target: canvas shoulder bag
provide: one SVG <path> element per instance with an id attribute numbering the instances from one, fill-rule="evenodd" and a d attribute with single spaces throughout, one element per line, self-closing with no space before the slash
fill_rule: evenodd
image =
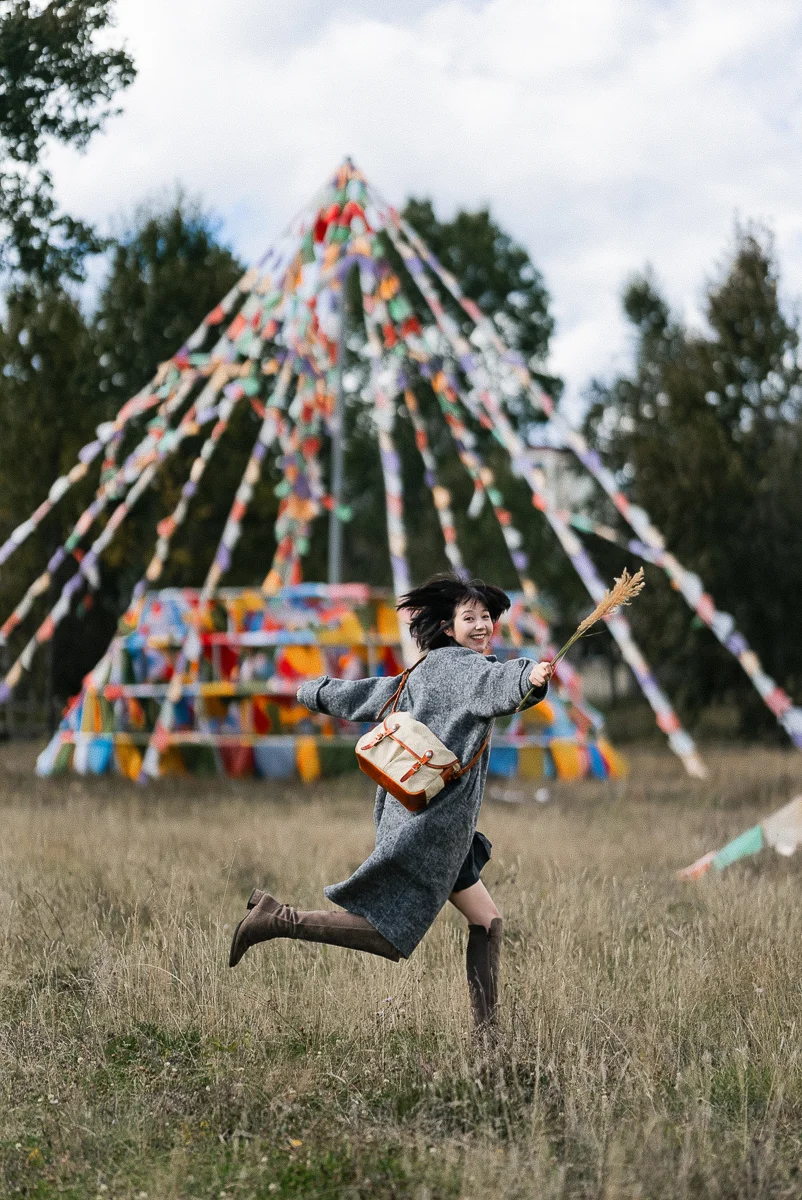
<path id="1" fill-rule="evenodd" d="M 397 690 L 381 711 L 380 717 L 390 705 L 390 712 L 381 723 L 363 735 L 355 745 L 359 768 L 412 812 L 421 811 L 447 784 L 468 772 L 481 757 L 489 741 L 490 733 L 476 754 L 466 766 L 461 766 L 458 758 L 432 732 L 424 723 L 417 720 L 409 713 L 397 710 L 402 691 L 411 672 L 424 658 L 403 673 Z"/>

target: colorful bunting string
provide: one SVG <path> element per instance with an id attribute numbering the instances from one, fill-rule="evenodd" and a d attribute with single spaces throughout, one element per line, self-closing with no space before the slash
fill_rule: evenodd
<path id="1" fill-rule="evenodd" d="M 460 397 L 478 419 L 482 408 L 492 424 L 493 432 L 507 451 L 514 468 L 529 485 L 537 508 L 542 511 L 594 602 L 598 603 L 605 594 L 606 588 L 584 547 L 552 504 L 542 485 L 542 473 L 538 473 L 523 443 L 509 421 L 496 394 L 456 324 L 445 311 L 416 254 L 390 229 L 391 240 L 406 264 L 439 329 L 449 344 L 470 385 L 468 389 L 452 389 L 453 403 Z M 627 620 L 618 612 L 606 620 L 608 627 L 647 700 L 655 713 L 658 726 L 667 736 L 671 747 L 682 760 L 691 775 L 703 778 L 706 772 L 692 739 L 682 727 L 672 705 L 659 686 L 632 635 Z"/>
<path id="2" fill-rule="evenodd" d="M 474 447 L 474 438 L 462 421 L 456 399 L 456 386 L 441 360 L 436 364 L 426 348 L 425 338 L 419 335 L 420 329 L 407 328 L 408 351 L 384 303 L 385 297 L 391 300 L 399 294 L 400 284 L 386 262 L 382 260 L 381 269 L 373 273 L 373 290 L 369 292 L 363 279 L 363 301 L 366 326 L 376 348 L 380 331 L 390 343 L 390 354 L 417 366 L 435 392 L 459 457 L 474 484 L 474 500 L 487 498 L 496 517 L 527 601 L 527 611 L 535 633 L 541 656 L 555 653 L 549 628 L 535 606 L 538 594 L 536 586 L 527 573 L 528 559 L 522 548 L 522 537 L 513 524 L 493 474 Z M 570 694 L 577 705 L 581 706 L 581 686 L 578 675 L 566 661 L 562 660 L 557 670 L 557 681 Z M 424 425 L 412 392 L 404 388 L 405 400 L 409 409 L 411 400 L 417 447 L 428 445 Z M 456 538 L 452 519 L 451 526 L 441 523 L 447 553 L 450 537 Z M 428 450 L 428 459 L 424 457 L 424 465 L 433 469 L 432 478 L 436 478 L 436 463 Z M 394 319 L 409 320 L 409 310 L 395 308 Z"/>
<path id="3" fill-rule="evenodd" d="M 533 401 L 550 419 L 568 447 L 602 488 L 651 555 L 650 561 L 661 567 L 692 610 L 711 630 L 723 646 L 737 659 L 763 700 L 798 747 L 802 749 L 802 711 L 763 669 L 757 656 L 737 629 L 731 615 L 718 609 L 697 575 L 685 568 L 665 547 L 664 540 L 643 509 L 630 503 L 620 490 L 614 476 L 603 464 L 597 452 L 591 449 L 584 438 L 558 410 L 551 399 L 536 383 L 519 355 L 506 347 L 492 322 L 462 292 L 453 276 L 443 267 L 410 226 L 391 208 L 377 200 L 377 206 L 388 222 L 388 234 L 398 249 L 397 230 L 405 237 L 414 251 L 413 259 L 422 266 L 415 276 L 416 283 L 423 276 L 422 262 L 428 266 L 470 318 L 483 336 L 477 339 L 481 354 L 488 359 L 501 379 L 506 375 L 514 377 Z M 472 348 L 468 346 L 460 366 L 466 368 L 476 360 Z M 435 297 L 436 307 L 445 318 L 445 311 Z"/>
<path id="4" fill-rule="evenodd" d="M 221 577 L 230 565 L 233 550 L 240 536 L 242 521 L 261 473 L 262 464 L 268 449 L 275 439 L 291 376 L 291 365 L 288 360 L 281 369 L 270 404 L 266 411 L 258 436 L 241 481 L 200 596 L 201 605 L 205 604 L 214 593 Z M 178 658 L 170 687 L 163 703 L 147 748 L 142 767 L 143 776 L 155 777 L 159 774 L 160 756 L 167 749 L 177 706 L 183 695 L 185 673 L 191 679 L 196 674 L 201 648 L 197 629 L 189 622 L 185 641 Z"/>
<path id="5" fill-rule="evenodd" d="M 450 492 L 442 484 L 439 479 L 437 464 L 430 446 L 426 429 L 416 398 L 410 387 L 403 387 L 404 401 L 414 429 L 416 445 L 424 464 L 426 484 L 431 493 L 443 537 L 445 553 L 453 569 L 461 574 L 466 570 L 458 544 L 453 514 L 450 506 L 451 502 Z"/>
<path id="6" fill-rule="evenodd" d="M 183 438 L 198 431 L 200 422 L 214 414 L 216 410 L 211 405 L 201 413 L 197 410 L 197 403 L 193 403 L 171 436 L 162 438 L 148 464 L 133 483 L 127 495 L 113 512 L 105 528 L 78 563 L 78 569 L 63 586 L 58 599 L 8 672 L 0 687 L 0 701 L 6 701 L 24 673 L 30 669 L 37 648 L 51 639 L 57 627 L 67 614 L 77 593 L 86 582 L 96 587 L 99 559 L 140 497 L 151 484 L 163 459 L 176 450 Z"/>

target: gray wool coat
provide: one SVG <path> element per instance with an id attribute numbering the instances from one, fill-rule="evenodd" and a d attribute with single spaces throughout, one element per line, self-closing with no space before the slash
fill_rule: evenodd
<path id="1" fill-rule="evenodd" d="M 412 953 L 449 897 L 472 842 L 480 810 L 489 761 L 489 744 L 472 770 L 443 789 L 422 812 L 412 813 L 381 787 L 377 791 L 374 811 L 376 849 L 348 880 L 325 887 L 325 895 L 336 904 L 368 919 L 405 958 Z M 432 650 L 410 675 L 397 706 L 425 724 L 465 764 L 478 752 L 496 717 L 511 714 L 529 689 L 528 677 L 534 664 L 530 659 L 516 659 L 503 663 L 458 645 Z M 352 681 L 324 677 L 303 683 L 298 699 L 311 710 L 357 722 L 378 722 L 379 713 L 398 687 L 399 677 L 369 678 Z M 531 695 L 529 705 L 537 704 L 546 694 L 546 686 Z"/>

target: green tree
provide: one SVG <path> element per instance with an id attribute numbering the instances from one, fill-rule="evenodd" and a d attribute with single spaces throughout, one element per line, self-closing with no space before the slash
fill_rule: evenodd
<path id="1" fill-rule="evenodd" d="M 47 143 L 55 141 L 82 149 L 114 110 L 109 105 L 115 92 L 129 85 L 135 76 L 134 64 L 124 49 L 105 48 L 98 42 L 112 23 L 113 0 L 51 0 L 47 4 L 28 0 L 0 1 L 0 157 L 0 270 L 55 280 L 61 277 L 82 278 L 85 254 L 99 250 L 101 243 L 88 225 L 58 212 L 50 173 L 40 164 Z"/>
<path id="2" fill-rule="evenodd" d="M 767 231 L 753 227 L 738 229 L 732 257 L 707 288 L 705 308 L 708 330 L 692 332 L 670 309 L 649 272 L 631 280 L 624 294 L 624 309 L 637 334 L 634 372 L 592 387 L 587 426 L 589 437 L 619 472 L 631 499 L 648 511 L 679 558 L 698 573 L 721 607 L 731 612 L 774 676 L 798 696 L 802 687 L 802 643 L 797 600 L 802 582 L 802 447 L 799 337 L 796 322 L 783 311 L 779 296 L 779 273 L 771 239 Z M 652 603 L 639 605 L 635 617 L 666 678 L 691 715 L 713 700 L 736 706 L 744 729 L 771 723 L 740 669 L 709 635 L 688 630 L 687 614 L 655 577 Z"/>
<path id="3" fill-rule="evenodd" d="M 4 362 L 0 383 L 0 420 L 4 434 L 0 441 L 0 540 L 4 538 L 41 503 L 53 481 L 72 467 L 81 445 L 92 439 L 94 427 L 109 415 L 109 405 L 98 389 L 99 376 L 94 356 L 92 334 L 76 301 L 57 285 L 41 284 L 13 290 L 6 298 L 4 315 L 0 328 L 0 361 Z M 0 580 L 0 620 L 4 620 L 63 539 L 89 497 L 89 483 L 75 487 L 4 566 Z M 61 638 L 56 657 L 55 691 L 65 696 L 80 680 L 81 664 L 74 661 L 75 638 Z M 56 599 L 52 587 L 38 600 L 32 618 L 39 620 Z M 81 628 L 81 638 L 90 642 L 90 652 L 98 648 L 94 615 L 86 629 Z M 30 632 L 30 623 L 13 638 L 7 652 L 15 657 Z M 33 680 L 33 691 L 41 694 L 46 657 L 40 660 Z M 66 567 L 55 576 L 58 587 L 66 576 Z"/>
<path id="4" fill-rule="evenodd" d="M 100 292 L 94 319 L 97 341 L 97 351 L 104 374 L 103 389 L 115 403 L 115 407 L 137 392 L 154 372 L 158 364 L 175 353 L 208 312 L 212 310 L 242 274 L 245 268 L 220 240 L 220 225 L 199 204 L 179 192 L 174 198 L 141 206 L 114 240 L 111 250 L 109 271 Z"/>

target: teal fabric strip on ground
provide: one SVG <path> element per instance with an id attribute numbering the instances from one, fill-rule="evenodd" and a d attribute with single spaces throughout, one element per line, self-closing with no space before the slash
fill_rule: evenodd
<path id="1" fill-rule="evenodd" d="M 756 825 L 729 843 L 718 852 L 713 860 L 713 866 L 719 870 L 723 869 L 740 858 L 756 853 L 762 849 L 764 844 L 762 826 Z"/>

